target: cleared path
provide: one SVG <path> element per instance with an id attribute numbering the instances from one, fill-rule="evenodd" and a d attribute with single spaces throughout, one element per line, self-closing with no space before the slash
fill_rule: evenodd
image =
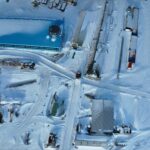
<path id="1" fill-rule="evenodd" d="M 79 79 L 76 79 L 74 82 L 74 87 L 72 92 L 72 96 L 70 101 L 69 104 L 66 116 L 65 124 L 65 128 L 63 132 L 62 139 L 60 147 L 60 150 L 70 150 L 72 149 L 72 145 L 75 135 L 74 136 L 75 125 L 75 121 L 78 115 L 79 110 L 80 106 L 80 101 L 81 103 L 80 97 L 80 93 L 81 83 Z"/>
<path id="2" fill-rule="evenodd" d="M 98 88 L 101 88 L 109 90 L 116 92 L 118 92 L 132 95 L 139 96 L 145 98 L 150 99 L 150 93 L 145 92 L 137 89 L 133 89 L 129 87 L 124 87 L 119 85 L 115 85 L 107 82 L 108 81 L 102 81 L 98 82 L 93 80 L 91 80 L 87 78 L 83 78 L 82 82 L 83 84 L 87 84 Z"/>
<path id="3" fill-rule="evenodd" d="M 14 50 L 0 50 L 0 55 L 6 55 L 11 57 L 11 56 L 15 57 L 13 56 L 17 57 L 21 57 L 23 56 L 34 60 L 41 63 L 42 64 L 43 64 L 49 68 L 53 70 L 59 74 L 64 76 L 65 77 L 73 79 L 75 79 L 75 74 L 69 70 L 64 67 L 49 60 L 45 57 L 44 57 L 41 55 L 37 54 L 33 52 L 26 51 L 20 50 L 16 50 L 12 49 Z"/>

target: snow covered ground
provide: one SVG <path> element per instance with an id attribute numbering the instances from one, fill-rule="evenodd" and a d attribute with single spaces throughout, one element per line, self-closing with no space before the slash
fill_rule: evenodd
<path id="1" fill-rule="evenodd" d="M 149 49 L 150 29 L 149 31 L 150 21 L 149 17 L 150 9 L 150 1 L 146 0 L 137 1 L 135 0 L 110 0 L 105 4 L 106 0 L 78 0 L 76 7 L 69 3 L 64 13 L 54 8 L 50 9 L 45 5 L 34 8 L 30 0 L 9 0 L 8 4 L 5 0 L 0 0 L 0 35 L 4 35 L 11 34 L 15 28 L 15 32 L 20 31 L 17 25 L 13 21 L 13 27 L 9 27 L 8 22 L 2 20 L 5 18 L 55 19 L 64 19 L 65 23 L 65 29 L 63 47 L 61 52 L 45 51 L 35 51 L 24 49 L 14 49 L 0 48 L 0 60 L 11 58 L 22 60 L 29 59 L 35 62 L 35 69 L 23 69 L 19 66 L 8 66 L 0 64 L 0 113 L 3 114 L 3 123 L 0 123 L 0 149 L 5 150 L 31 150 L 58 149 L 69 150 L 73 149 L 86 150 L 122 149 L 129 150 L 149 150 L 150 115 L 149 111 L 150 107 L 150 81 L 149 76 L 150 72 L 149 65 L 150 57 Z M 108 140 L 105 146 L 102 145 L 97 147 L 89 145 L 76 145 L 76 139 L 78 134 L 76 132 L 78 123 L 82 123 L 81 135 L 82 133 L 82 140 L 86 140 L 87 133 L 87 127 L 91 121 L 91 109 L 92 99 L 98 99 L 111 100 L 114 104 L 114 125 L 116 126 L 124 124 L 130 126 L 134 132 L 130 135 L 117 135 L 107 136 Z M 127 69 L 127 57 L 131 33 L 124 31 L 125 18 L 128 6 L 133 6 L 139 8 L 138 37 L 136 53 L 136 62 L 131 70 Z M 95 74 L 90 76 L 86 76 L 87 66 L 93 52 L 91 51 L 99 25 L 101 28 L 94 64 L 94 68 L 99 68 L 100 77 L 98 79 Z M 119 74 L 118 73 L 118 65 L 120 56 L 122 36 L 125 40 L 125 46 L 123 49 L 123 58 Z M 35 82 L 15 87 L 10 87 L 9 84 L 28 81 L 33 79 Z M 52 132 L 56 137 L 56 141 L 50 146 L 49 136 Z M 79 47 L 73 49 L 72 42 L 77 35 Z M 118 147 L 115 142 L 123 139 L 125 143 L 124 147 Z M 79 27 L 80 21 L 83 22 L 80 33 L 76 33 Z M 32 30 L 39 30 L 40 26 L 34 26 L 31 22 Z M 81 78 L 77 76 L 76 71 L 81 71 Z M 81 11 L 85 16 L 81 18 Z M 97 136 L 100 142 L 102 137 Z M 90 136 L 91 140 L 95 139 Z"/>

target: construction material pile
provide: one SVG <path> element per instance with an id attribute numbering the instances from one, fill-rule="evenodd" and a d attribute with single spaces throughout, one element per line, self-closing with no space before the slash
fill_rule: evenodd
<path id="1" fill-rule="evenodd" d="M 63 10 L 64 12 L 68 4 L 69 3 L 75 6 L 77 5 L 77 0 L 34 0 L 32 1 L 33 7 L 36 7 L 42 4 L 47 5 L 49 9 L 55 8 L 63 12 Z"/>

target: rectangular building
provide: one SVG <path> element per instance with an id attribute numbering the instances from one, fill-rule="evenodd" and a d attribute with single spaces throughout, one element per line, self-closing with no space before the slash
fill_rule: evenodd
<path id="1" fill-rule="evenodd" d="M 131 30 L 133 35 L 138 35 L 138 29 L 139 15 L 139 9 L 135 7 L 131 8 L 133 7 L 128 7 L 126 14 L 127 12 L 126 16 L 125 25 L 125 31 L 127 29 Z"/>
<path id="2" fill-rule="evenodd" d="M 133 35 L 132 34 L 131 38 L 129 50 L 136 51 L 137 47 L 137 43 L 138 37 Z"/>
<path id="3" fill-rule="evenodd" d="M 103 100 L 95 99 L 97 100 L 93 100 L 92 105 L 92 124 L 91 129 L 92 127 L 92 132 L 98 134 L 108 133 L 112 133 L 113 131 L 114 121 L 113 117 L 114 119 L 114 112 L 113 105 L 112 101 L 108 100 Z"/>
<path id="4" fill-rule="evenodd" d="M 0 47 L 15 48 L 31 49 L 50 50 L 60 50 L 62 47 L 63 37 L 64 29 L 63 31 L 64 21 L 62 20 L 56 20 L 42 19 L 38 19 L 18 18 L 10 18 L 4 19 L 6 18 L 1 18 L 0 21 Z M 54 33 L 54 37 L 51 33 L 50 35 L 50 30 L 52 26 L 58 26 L 59 28 L 59 33 Z M 58 31 L 58 29 L 56 30 L 54 27 L 53 32 Z"/>

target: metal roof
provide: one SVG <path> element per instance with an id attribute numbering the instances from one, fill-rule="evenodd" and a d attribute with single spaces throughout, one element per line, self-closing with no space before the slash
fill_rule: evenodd
<path id="1" fill-rule="evenodd" d="M 102 133 L 106 131 L 106 132 L 109 131 L 111 132 L 113 129 L 113 116 L 114 114 L 113 105 L 112 101 L 108 100 L 93 100 L 92 105 L 92 132 L 98 133 Z"/>

